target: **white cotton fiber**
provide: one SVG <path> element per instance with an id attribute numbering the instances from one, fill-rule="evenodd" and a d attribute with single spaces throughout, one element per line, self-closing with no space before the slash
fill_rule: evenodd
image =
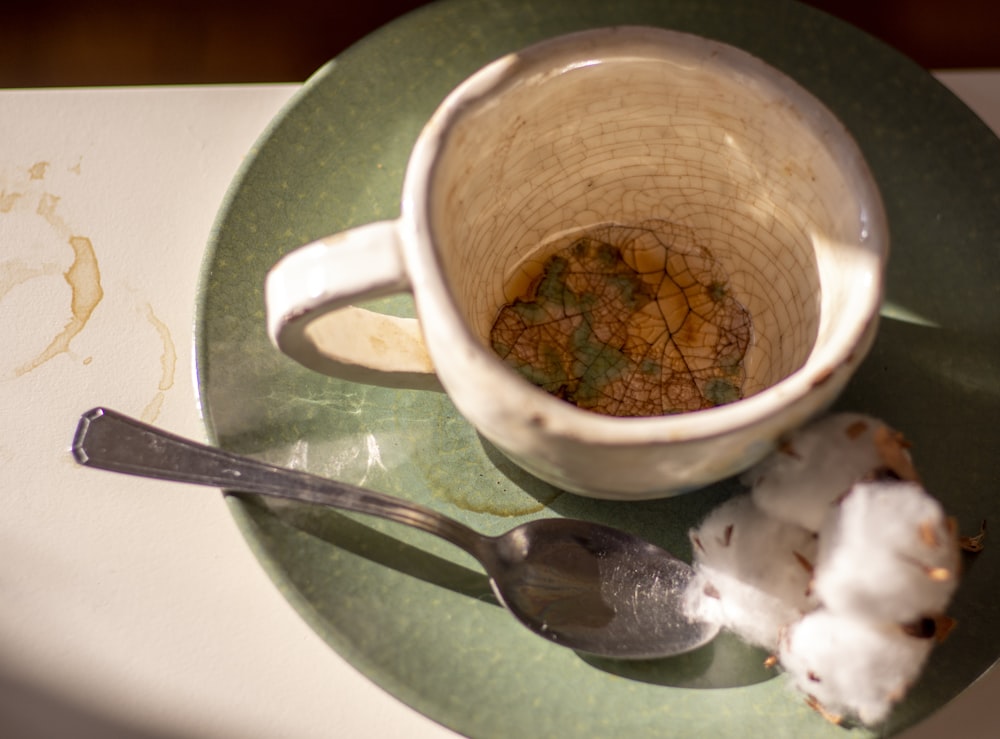
<path id="1" fill-rule="evenodd" d="M 816 593 L 827 608 L 872 619 L 906 623 L 944 611 L 953 595 L 959 578 L 960 553 L 957 538 L 939 503 L 914 482 L 859 482 L 841 502 L 821 530 L 814 585 Z"/>
<path id="2" fill-rule="evenodd" d="M 815 535 L 799 527 L 776 520 L 759 510 L 748 494 L 731 499 L 714 510 L 697 530 L 691 532 L 697 583 L 690 592 L 689 609 L 700 618 L 718 623 L 742 637 L 747 642 L 774 650 L 780 630 L 816 606 L 809 592 L 817 546 Z"/>
<path id="3" fill-rule="evenodd" d="M 809 697 L 814 706 L 836 716 L 855 715 L 865 724 L 876 724 L 884 720 L 895 703 L 902 698 L 919 675 L 933 644 L 933 639 L 910 636 L 896 624 L 868 620 L 820 609 L 811 613 L 790 628 L 782 641 L 779 659 L 795 686 Z"/>
<path id="4" fill-rule="evenodd" d="M 751 490 L 726 502 L 710 513 L 699 528 L 691 531 L 696 574 L 685 602 L 693 616 L 727 627 L 747 642 L 770 649 L 791 681 L 820 713 L 833 720 L 850 716 L 870 725 L 882 722 L 918 676 L 935 641 L 946 634 L 952 622 L 944 615 L 959 579 L 960 551 L 957 536 L 941 505 L 920 486 L 902 436 L 877 419 L 858 414 L 836 414 L 797 432 L 778 450 L 742 477 Z"/>
<path id="5" fill-rule="evenodd" d="M 823 418 L 791 435 L 778 450 L 744 474 L 743 481 L 752 487 L 754 500 L 761 509 L 778 518 L 814 531 L 818 531 L 832 504 L 858 481 L 873 476 L 882 468 L 905 466 L 905 451 L 891 448 L 895 434 L 879 420 L 858 413 L 840 413 Z M 906 470 L 901 476 L 909 477 Z"/>

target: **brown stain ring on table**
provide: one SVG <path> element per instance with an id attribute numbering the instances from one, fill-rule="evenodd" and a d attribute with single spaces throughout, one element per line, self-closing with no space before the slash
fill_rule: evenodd
<path id="1" fill-rule="evenodd" d="M 158 384 L 158 392 L 142 412 L 141 419 L 148 422 L 155 420 L 165 399 L 165 392 L 173 386 L 175 376 L 177 360 L 177 353 L 168 326 L 156 316 L 151 305 L 147 303 L 145 307 L 145 315 L 147 320 L 156 330 L 163 344 L 163 352 L 160 357 L 161 367 L 161 377 Z"/>
<path id="2" fill-rule="evenodd" d="M 58 263 L 31 264 L 18 259 L 4 261 L 0 278 L 0 299 L 15 288 L 37 278 L 61 274 L 71 290 L 70 317 L 40 353 L 15 368 L 12 375 L 16 378 L 29 374 L 59 355 L 71 353 L 71 343 L 85 328 L 105 295 L 96 251 L 90 238 L 80 235 L 64 219 L 58 211 L 61 198 L 46 189 L 45 181 L 52 167 L 50 161 L 37 161 L 21 173 L 19 185 L 0 191 L 0 214 L 33 212 L 54 232 L 60 243 L 68 244 L 72 250 L 74 260 L 64 272 Z M 141 418 L 148 422 L 154 421 L 159 415 L 166 393 L 174 384 L 177 360 L 177 352 L 168 327 L 155 313 L 151 304 L 146 303 L 142 309 L 145 319 L 159 335 L 163 348 L 160 358 L 160 375 L 156 393 L 142 411 Z M 66 171 L 82 175 L 82 157 Z M 83 365 L 91 365 L 93 356 L 82 359 Z"/>
<path id="3" fill-rule="evenodd" d="M 97 306 L 104 296 L 98 262 L 94 248 L 89 238 L 73 234 L 71 230 L 56 212 L 59 197 L 47 192 L 41 195 L 35 212 L 52 226 L 60 235 L 64 235 L 74 254 L 73 262 L 63 275 L 71 290 L 70 318 L 61 330 L 41 353 L 15 370 L 15 376 L 20 377 L 36 369 L 60 354 L 68 353 L 73 339 L 82 332 Z M 38 162 L 28 171 L 32 179 L 43 179 L 47 162 Z"/>

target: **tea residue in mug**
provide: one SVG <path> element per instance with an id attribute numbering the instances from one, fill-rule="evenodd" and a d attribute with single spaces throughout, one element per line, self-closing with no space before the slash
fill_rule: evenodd
<path id="1" fill-rule="evenodd" d="M 665 221 L 647 221 L 635 226 L 604 224 L 566 234 L 539 247 L 508 284 L 509 302 L 501 307 L 489 334 L 494 352 L 529 381 L 564 400 L 585 409 L 612 416 L 654 416 L 702 410 L 742 399 L 745 376 L 744 359 L 753 337 L 750 313 L 730 294 L 727 274 L 708 249 L 695 243 L 691 230 Z"/>

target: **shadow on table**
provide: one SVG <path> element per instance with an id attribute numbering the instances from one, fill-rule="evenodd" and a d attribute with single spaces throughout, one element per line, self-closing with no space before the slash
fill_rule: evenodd
<path id="1" fill-rule="evenodd" d="M 131 726 L 113 717 L 102 715 L 91 708 L 81 706 L 44 688 L 26 683 L 0 666 L 0 724 L 3 736 L 21 739 L 45 739 L 57 737 L 74 737 L 78 739 L 188 739 L 177 734 L 171 734 Z"/>

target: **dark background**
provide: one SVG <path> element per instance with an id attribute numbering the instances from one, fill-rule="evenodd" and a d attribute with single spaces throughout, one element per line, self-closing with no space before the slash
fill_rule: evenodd
<path id="1" fill-rule="evenodd" d="M 428 0 L 265 0 L 34 0 L 0 0 L 0 87 L 269 82 L 299 82 L 360 37 Z M 1000 66 L 1000 3 L 996 0 L 809 0 L 810 4 L 857 25 L 929 68 L 960 68 Z"/>

